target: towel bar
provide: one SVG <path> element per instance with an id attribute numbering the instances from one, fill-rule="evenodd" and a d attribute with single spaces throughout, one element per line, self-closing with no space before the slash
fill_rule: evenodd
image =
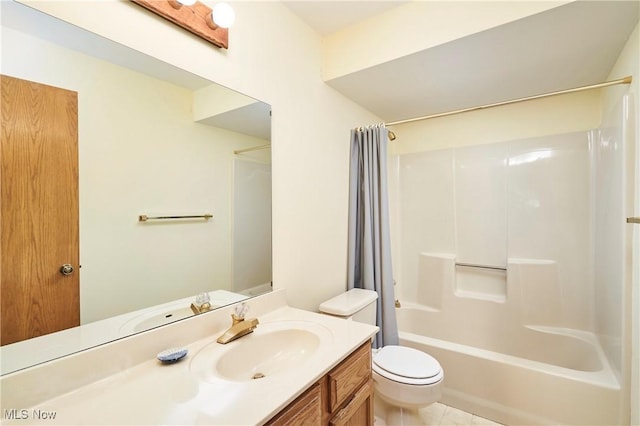
<path id="1" fill-rule="evenodd" d="M 474 268 L 489 269 L 494 270 L 507 271 L 507 268 L 503 267 L 494 266 L 488 265 L 475 264 L 465 263 L 455 263 L 455 266 L 467 267 Z"/>
<path id="2" fill-rule="evenodd" d="M 149 220 L 156 220 L 179 219 L 191 219 L 202 218 L 208 220 L 214 216 L 210 214 L 205 214 L 203 215 L 194 215 L 172 216 L 162 216 L 150 217 L 146 215 L 139 215 L 138 218 L 139 222 L 145 222 Z"/>

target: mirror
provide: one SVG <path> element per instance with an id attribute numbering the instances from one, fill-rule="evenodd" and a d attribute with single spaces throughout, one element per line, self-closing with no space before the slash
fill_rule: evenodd
<path id="1" fill-rule="evenodd" d="M 214 83 L 12 1 L 2 1 L 2 75 L 78 92 L 78 141 L 80 326 L 1 346 L 2 375 L 195 314 L 190 307 L 199 293 L 207 293 L 214 308 L 271 290 L 271 210 L 270 105 Z M 139 216 L 157 217 L 212 214 L 211 219 L 195 218 L 139 221 Z"/>

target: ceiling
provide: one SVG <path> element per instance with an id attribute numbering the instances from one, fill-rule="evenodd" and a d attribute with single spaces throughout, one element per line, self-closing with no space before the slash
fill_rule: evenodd
<path id="1" fill-rule="evenodd" d="M 327 81 L 334 88 L 388 122 L 492 103 L 602 82 L 606 79 L 629 36 L 638 22 L 640 1 L 575 1 L 559 7 L 384 63 Z M 305 1 L 284 3 L 320 34 L 326 34 L 370 16 L 384 12 L 405 2 L 386 2 L 364 1 L 356 2 Z M 341 18 L 330 21 L 332 16 Z"/>
<path id="2" fill-rule="evenodd" d="M 350 1 L 334 1 L 330 0 L 318 1 L 311 0 L 309 1 L 282 1 L 286 6 L 317 32 L 322 35 L 327 35 L 349 26 L 353 25 L 372 16 L 382 13 L 403 4 L 408 3 L 408 1 L 375 1 L 370 0 Z"/>

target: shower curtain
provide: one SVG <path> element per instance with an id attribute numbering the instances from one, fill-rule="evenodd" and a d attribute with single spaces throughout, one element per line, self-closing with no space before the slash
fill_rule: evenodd
<path id="1" fill-rule="evenodd" d="M 348 253 L 348 270 L 347 289 L 358 288 L 373 290 L 378 293 L 376 323 L 380 329 L 374 340 L 374 347 L 379 348 L 388 345 L 397 345 L 399 341 L 395 311 L 388 206 L 387 173 L 387 130 L 383 124 L 365 128 L 353 129 L 351 133 L 351 148 Z"/>

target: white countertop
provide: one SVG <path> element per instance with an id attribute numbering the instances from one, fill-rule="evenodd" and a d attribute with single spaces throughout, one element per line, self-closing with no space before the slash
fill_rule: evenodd
<path id="1" fill-rule="evenodd" d="M 186 358 L 174 364 L 162 364 L 155 359 L 150 359 L 68 392 L 28 407 L 3 407 L 4 424 L 127 424 L 250 425 L 264 423 L 363 343 L 369 340 L 377 332 L 377 327 L 292 308 L 287 306 L 282 306 L 258 316 L 260 323 L 255 332 L 225 346 L 214 343 L 219 333 L 183 346 L 190 350 Z M 260 327 L 268 328 L 269 324 L 283 321 L 311 322 L 328 330 L 330 337 L 301 368 L 296 368 L 257 380 L 232 381 L 213 375 L 206 378 L 191 371 L 191 364 L 198 351 L 213 344 L 218 345 L 220 351 L 228 350 L 233 345 L 258 334 Z M 25 410 L 16 412 L 13 421 L 6 418 L 6 409 Z M 55 414 L 55 418 L 37 418 L 44 413 Z M 41 377 L 45 385 L 48 377 Z M 9 390 L 3 385 L 3 393 Z M 27 419 L 17 419 L 21 415 Z"/>

